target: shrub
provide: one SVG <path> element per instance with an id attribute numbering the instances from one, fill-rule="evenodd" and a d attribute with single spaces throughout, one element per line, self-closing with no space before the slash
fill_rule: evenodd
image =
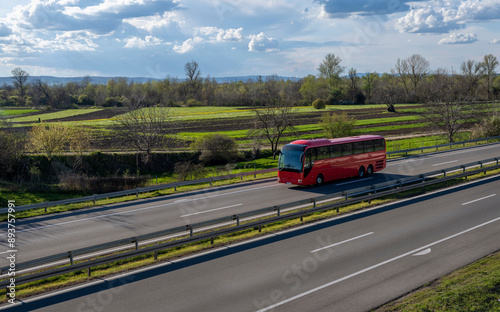
<path id="1" fill-rule="evenodd" d="M 201 164 L 194 164 L 191 162 L 179 162 L 175 164 L 175 167 L 174 172 L 177 176 L 177 181 L 183 181 L 199 179 L 203 178 L 206 176 L 207 172 L 206 168 Z"/>
<path id="2" fill-rule="evenodd" d="M 212 133 L 198 139 L 192 144 L 192 148 L 201 153 L 199 157 L 200 161 L 206 165 L 210 165 L 225 164 L 238 157 L 237 145 L 234 139 L 226 135 L 216 133 Z"/>
<path id="3" fill-rule="evenodd" d="M 316 109 L 325 109 L 326 105 L 324 100 L 319 98 L 315 100 L 312 104 L 312 106 Z"/>
<path id="4" fill-rule="evenodd" d="M 500 115 L 496 114 L 497 115 L 490 116 L 484 119 L 479 123 L 474 126 L 472 130 L 471 137 L 474 139 L 478 139 L 487 137 L 500 136 Z"/>
<path id="5" fill-rule="evenodd" d="M 344 111 L 340 113 L 335 113 L 329 114 L 327 113 L 321 116 L 320 123 L 321 128 L 324 130 L 324 133 L 327 138 L 333 138 L 344 137 L 348 136 L 355 135 L 355 124 L 356 120 L 353 118 L 348 116 Z"/>

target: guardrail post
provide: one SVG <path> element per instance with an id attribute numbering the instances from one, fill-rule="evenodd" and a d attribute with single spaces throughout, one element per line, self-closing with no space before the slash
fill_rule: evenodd
<path id="1" fill-rule="evenodd" d="M 92 276 L 91 275 L 91 267 L 89 267 L 88 270 L 88 277 Z"/>
<path id="2" fill-rule="evenodd" d="M 136 191 L 136 198 L 138 198 L 139 192 L 137 188 Z"/>
<path id="3" fill-rule="evenodd" d="M 189 230 L 190 232 L 190 237 L 194 236 L 193 235 L 193 230 L 192 225 L 186 225 L 186 230 Z"/>
<path id="4" fill-rule="evenodd" d="M 496 165 L 499 165 L 499 159 L 497 158 L 495 158 L 496 162 Z"/>
<path id="5" fill-rule="evenodd" d="M 210 178 L 210 186 L 212 186 L 212 178 Z"/>
<path id="6" fill-rule="evenodd" d="M 233 220 L 236 220 L 237 222 L 237 226 L 241 225 L 240 224 L 240 222 L 239 215 L 233 215 Z"/>
<path id="7" fill-rule="evenodd" d="M 211 237 L 211 245 L 214 245 L 214 237 Z"/>
<path id="8" fill-rule="evenodd" d="M 446 177 L 446 170 L 441 170 L 443 173 L 443 177 Z"/>
<path id="9" fill-rule="evenodd" d="M 135 250 L 138 250 L 138 237 L 133 237 L 132 240 L 132 242 L 136 243 L 135 244 Z"/>
<path id="10" fill-rule="evenodd" d="M 94 194 L 93 197 L 93 202 L 95 206 L 96 203 L 96 194 Z"/>
<path id="11" fill-rule="evenodd" d="M 313 198 L 311 200 L 313 203 L 313 208 L 316 208 L 316 200 L 317 199 Z"/>
<path id="12" fill-rule="evenodd" d="M 68 256 L 70 260 L 70 264 L 73 265 L 73 251 L 68 251 Z"/>
<path id="13" fill-rule="evenodd" d="M 44 210 L 46 214 L 47 212 L 47 207 L 44 207 Z"/>
<path id="14" fill-rule="evenodd" d="M 280 207 L 278 206 L 274 206 L 274 210 L 278 211 L 277 212 L 277 216 L 280 216 Z"/>

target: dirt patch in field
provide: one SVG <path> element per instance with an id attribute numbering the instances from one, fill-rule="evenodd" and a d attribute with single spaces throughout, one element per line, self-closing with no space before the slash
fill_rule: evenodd
<path id="1" fill-rule="evenodd" d="M 87 121 L 102 119 L 108 119 L 126 112 L 125 108 L 115 108 L 111 109 L 105 109 L 85 114 L 78 115 L 62 118 L 50 120 L 53 121 Z"/>

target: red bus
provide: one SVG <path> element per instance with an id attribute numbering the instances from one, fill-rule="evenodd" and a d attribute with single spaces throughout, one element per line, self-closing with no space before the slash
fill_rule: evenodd
<path id="1" fill-rule="evenodd" d="M 278 166 L 278 182 L 283 183 L 301 185 L 321 185 L 323 182 L 356 176 L 362 177 L 371 175 L 374 172 L 382 170 L 386 167 L 386 144 L 385 140 L 382 136 L 374 135 L 363 135 L 359 136 L 331 139 L 299 140 L 290 143 L 283 146 L 280 154 Z"/>

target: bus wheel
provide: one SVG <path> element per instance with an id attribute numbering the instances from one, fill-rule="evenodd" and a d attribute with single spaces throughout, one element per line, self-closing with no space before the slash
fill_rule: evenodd
<path id="1" fill-rule="evenodd" d="M 367 170 L 366 175 L 369 176 L 373 173 L 373 166 L 371 165 L 369 165 Z"/>
<path id="2" fill-rule="evenodd" d="M 362 165 L 362 167 L 360 167 L 358 173 L 358 177 L 360 178 L 364 177 L 365 173 L 365 169 Z"/>
<path id="3" fill-rule="evenodd" d="M 316 179 L 316 185 L 318 186 L 322 184 L 323 184 L 324 180 L 324 178 L 322 174 L 319 174 Z"/>

